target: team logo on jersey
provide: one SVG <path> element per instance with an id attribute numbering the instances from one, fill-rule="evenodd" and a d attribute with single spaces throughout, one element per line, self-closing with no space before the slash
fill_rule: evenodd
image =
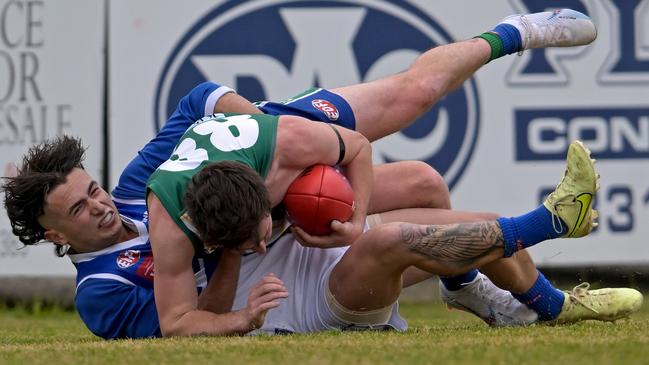
<path id="1" fill-rule="evenodd" d="M 428 14 L 403 0 L 382 1 L 376 0 L 271 0 L 267 1 L 228 1 L 212 9 L 188 28 L 168 57 L 158 83 L 154 111 L 156 128 L 162 126 L 181 98 L 201 81 L 209 80 L 235 88 L 240 94 L 253 101 L 264 100 L 281 101 L 310 87 L 331 88 L 374 80 L 406 69 L 418 55 L 433 47 L 453 41 L 446 31 Z M 470 80 L 455 92 L 447 96 L 431 110 L 402 132 L 376 142 L 373 147 L 373 159 L 377 163 L 416 159 L 425 161 L 442 173 L 451 188 L 459 180 L 473 152 L 479 127 L 478 95 L 474 79 Z M 330 104 L 318 102 L 315 106 L 332 120 L 339 116 L 337 111 L 329 109 Z"/>
<path id="2" fill-rule="evenodd" d="M 126 250 L 117 257 L 116 262 L 119 267 L 124 269 L 132 266 L 138 262 L 140 258 L 140 250 Z"/>
<path id="3" fill-rule="evenodd" d="M 324 113 L 327 118 L 332 121 L 336 121 L 339 117 L 339 113 L 337 108 L 333 104 L 326 100 L 318 99 L 312 100 L 312 106 L 323 113 Z"/>

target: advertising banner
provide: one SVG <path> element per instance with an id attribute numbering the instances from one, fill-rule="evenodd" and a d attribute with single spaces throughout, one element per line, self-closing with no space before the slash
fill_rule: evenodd
<path id="1" fill-rule="evenodd" d="M 500 19 L 511 14 L 543 11 L 567 6 L 590 15 L 598 27 L 598 39 L 590 46 L 529 51 L 490 62 L 406 130 L 372 144 L 375 163 L 415 159 L 427 162 L 443 174 L 450 187 L 454 209 L 495 212 L 509 216 L 523 213 L 539 205 L 563 175 L 565 153 L 571 140 L 580 139 L 592 150 L 602 182 L 596 204 L 600 214 L 598 229 L 586 238 L 543 243 L 531 250 L 536 261 L 540 266 L 586 265 L 632 265 L 649 263 L 649 247 L 644 242 L 649 232 L 649 112 L 649 1 L 543 1 L 521 0 L 435 2 L 431 1 L 329 0 L 192 1 L 172 2 L 114 0 L 110 2 L 111 135 L 110 176 L 114 185 L 121 170 L 163 123 L 180 98 L 198 83 L 209 80 L 232 87 L 250 100 L 283 100 L 313 86 L 332 88 L 373 80 L 406 69 L 416 57 L 430 48 L 471 38 L 492 28 Z"/>
<path id="2" fill-rule="evenodd" d="M 102 166 L 103 116 L 102 103 L 104 2 L 100 1 L 66 0 L 47 1 L 19 0 L 0 0 L 0 152 L 0 163 L 2 167 L 2 176 L 14 176 L 22 155 L 31 146 L 58 135 L 67 134 L 80 137 L 88 147 L 85 165 L 93 176 L 100 184 L 103 176 Z M 74 269 L 67 258 L 55 258 L 52 244 L 24 247 L 12 233 L 6 212 L 3 208 L 0 212 L 0 275 L 73 275 Z"/>

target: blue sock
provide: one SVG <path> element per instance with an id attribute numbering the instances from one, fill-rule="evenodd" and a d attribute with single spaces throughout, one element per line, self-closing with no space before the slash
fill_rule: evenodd
<path id="1" fill-rule="evenodd" d="M 522 51 L 522 41 L 520 33 L 517 28 L 510 24 L 499 24 L 491 31 L 498 34 L 502 41 L 503 49 L 502 48 L 503 55 L 511 54 L 516 53 Z"/>
<path id="2" fill-rule="evenodd" d="M 553 222 L 553 215 L 544 205 L 540 205 L 539 207 L 532 211 L 521 216 L 509 218 L 502 217 L 497 219 L 503 234 L 505 250 L 504 257 L 510 257 L 514 252 L 534 245 L 545 240 L 559 237 L 566 233 L 567 229 L 564 223 L 559 218 Z"/>
<path id="3" fill-rule="evenodd" d="M 565 298 L 565 296 L 563 292 L 553 287 L 551 283 L 547 280 L 541 272 L 539 272 L 537 280 L 534 284 L 526 293 L 520 294 L 516 294 L 512 293 L 515 298 L 526 305 L 538 314 L 540 320 L 546 321 L 555 319 L 561 312 Z"/>
<path id="4" fill-rule="evenodd" d="M 452 277 L 440 277 L 440 279 L 446 289 L 450 291 L 455 291 L 463 288 L 466 284 L 471 282 L 475 279 L 478 274 L 478 269 L 474 269 L 466 273 Z"/>

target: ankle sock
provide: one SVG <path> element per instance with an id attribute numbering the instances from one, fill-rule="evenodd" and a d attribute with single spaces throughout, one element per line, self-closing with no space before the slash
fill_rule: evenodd
<path id="1" fill-rule="evenodd" d="M 538 277 L 533 286 L 526 292 L 522 294 L 516 294 L 512 293 L 515 298 L 527 306 L 538 314 L 540 320 L 546 321 L 555 319 L 561 312 L 565 300 L 565 296 L 563 292 L 553 287 L 551 283 L 547 280 L 541 272 L 538 272 Z"/>
<path id="2" fill-rule="evenodd" d="M 516 217 L 507 218 L 503 217 L 497 219 L 503 234 L 505 249 L 504 257 L 510 257 L 514 252 L 534 245 L 545 240 L 557 238 L 565 234 L 567 230 L 566 225 L 559 219 L 555 219 L 550 211 L 542 204 L 529 213 Z"/>
<path id="3" fill-rule="evenodd" d="M 474 269 L 466 273 L 457 276 L 449 277 L 440 277 L 440 280 L 446 289 L 450 291 L 454 291 L 462 289 L 466 284 L 470 283 L 477 277 L 478 273 L 478 269 Z"/>

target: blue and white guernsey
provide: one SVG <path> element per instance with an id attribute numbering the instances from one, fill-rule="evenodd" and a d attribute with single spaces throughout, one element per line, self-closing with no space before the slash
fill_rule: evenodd
<path id="1" fill-rule="evenodd" d="M 69 255 L 77 270 L 75 302 L 78 311 L 83 321 L 94 334 L 107 339 L 122 338 L 156 337 L 161 335 L 154 299 L 153 283 L 154 273 L 153 258 L 148 236 L 147 214 L 145 196 L 146 181 L 159 165 L 168 159 L 179 139 L 190 125 L 206 115 L 211 115 L 215 104 L 221 96 L 233 90 L 211 83 L 203 83 L 195 88 L 181 100 L 176 110 L 156 137 L 147 144 L 129 164 L 120 177 L 118 185 L 112 192 L 113 200 L 125 224 L 138 233 L 138 237 L 128 241 L 119 243 L 97 252 Z M 213 271 L 219 256 L 212 256 L 194 260 L 194 269 L 198 292 L 207 285 L 207 279 Z"/>
<path id="2" fill-rule="evenodd" d="M 154 274 L 153 258 L 148 237 L 147 215 L 145 198 L 147 181 L 156 168 L 168 159 L 181 136 L 195 121 L 212 114 L 220 97 L 234 90 L 213 83 L 205 82 L 196 87 L 180 100 L 177 108 L 155 138 L 150 141 L 127 166 L 120 177 L 118 185 L 112 192 L 113 199 L 124 222 L 139 233 L 138 237 L 92 253 L 69 255 L 77 270 L 75 302 L 77 310 L 87 327 L 96 335 L 108 339 L 154 337 L 161 336 L 154 300 L 153 282 Z M 353 129 L 355 122 L 351 107 L 339 96 L 323 89 L 312 89 L 282 103 L 264 102 L 258 105 L 264 113 L 275 115 L 299 115 L 314 120 L 338 124 Z M 208 256 L 200 259 L 195 258 L 193 263 L 198 293 L 204 288 L 218 261 L 218 256 Z"/>

